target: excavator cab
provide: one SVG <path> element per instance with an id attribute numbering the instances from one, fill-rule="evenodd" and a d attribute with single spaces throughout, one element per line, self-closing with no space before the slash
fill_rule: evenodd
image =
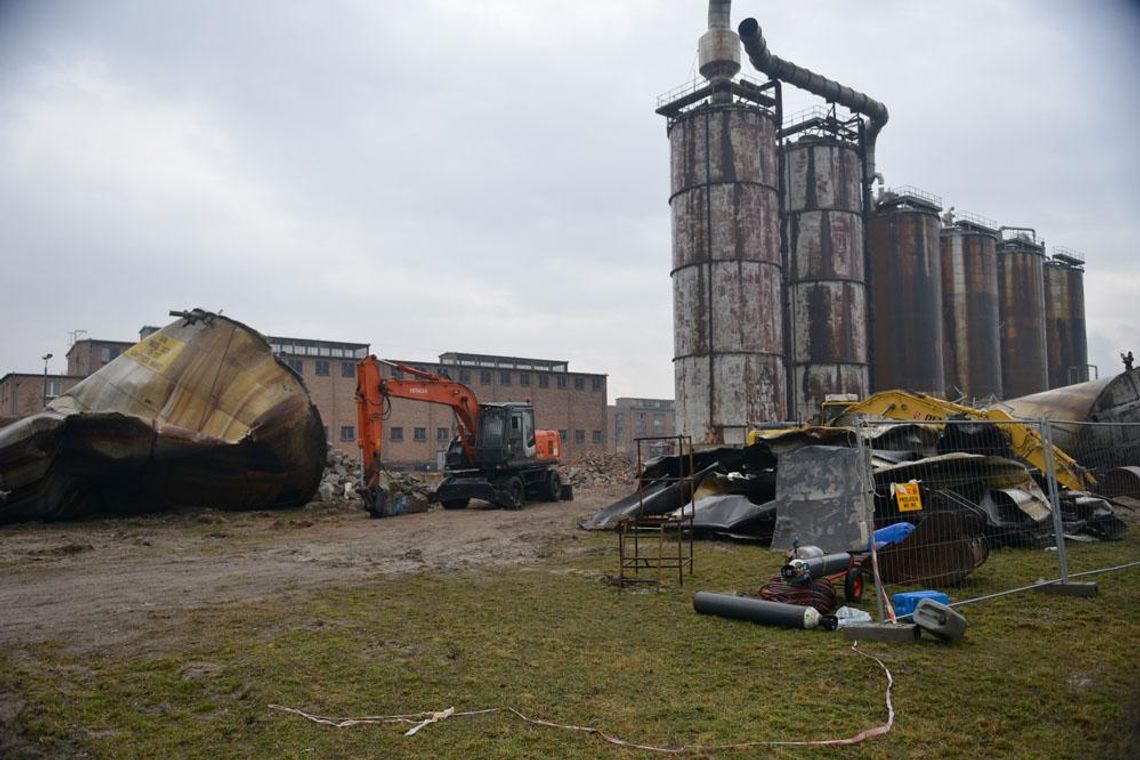
<path id="1" fill-rule="evenodd" d="M 511 467 L 535 461 L 536 448 L 534 412 L 532 405 L 520 403 L 498 403 L 480 405 L 478 435 L 475 446 L 476 465 L 481 468 Z"/>

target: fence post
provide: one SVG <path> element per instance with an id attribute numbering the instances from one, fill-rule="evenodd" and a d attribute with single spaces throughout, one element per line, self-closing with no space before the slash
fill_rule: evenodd
<path id="1" fill-rule="evenodd" d="M 874 512 L 875 506 L 874 502 L 875 486 L 871 442 L 864 434 L 866 422 L 862 421 L 856 431 L 863 460 L 862 472 L 865 479 L 863 491 L 863 495 L 865 518 L 869 531 L 868 539 L 872 553 L 874 549 Z M 880 623 L 886 622 L 886 618 L 883 597 L 884 591 L 881 586 L 877 569 L 873 574 L 877 612 L 877 619 Z"/>
<path id="2" fill-rule="evenodd" d="M 1044 449 L 1044 454 L 1049 497 L 1056 543 L 1059 567 L 1059 576 L 1063 584 L 1068 582 L 1068 572 L 1065 542 L 1059 499 L 1051 424 L 1044 417 L 1039 420 Z"/>

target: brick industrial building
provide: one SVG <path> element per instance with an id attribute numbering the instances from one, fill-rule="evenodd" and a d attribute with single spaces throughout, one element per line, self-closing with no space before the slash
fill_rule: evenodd
<path id="1" fill-rule="evenodd" d="M 444 375 L 470 386 L 480 401 L 532 401 L 538 428 L 559 430 L 564 444 L 563 459 L 568 460 L 589 450 L 604 451 L 607 447 L 607 378 L 606 374 L 570 372 L 567 361 L 453 353 L 440 354 L 438 362 L 406 361 L 396 362 Z M 346 453 L 356 457 L 355 363 L 370 353 L 370 344 L 268 336 L 272 351 L 300 375 L 321 415 L 328 441 Z M 456 425 L 450 408 L 394 398 L 390 417 L 385 421 L 384 462 L 404 466 L 434 465 L 455 433 Z M 49 375 L 49 390 L 56 396 L 122 354 L 132 342 L 84 339 L 76 341 L 67 352 L 68 375 Z M 0 380 L 0 417 L 19 417 L 39 411 L 44 406 L 44 375 L 11 373 Z M 145 327 L 139 331 L 142 338 L 159 328 Z M 384 366 L 383 376 L 391 376 L 392 369 Z"/>
<path id="2" fill-rule="evenodd" d="M 674 401 L 670 399 L 651 399 L 622 397 L 616 399 L 614 404 L 608 407 L 607 414 L 611 445 L 610 450 L 622 453 L 635 460 L 638 455 L 636 437 L 655 437 L 675 435 Z M 645 442 L 642 446 L 642 457 L 651 456 L 672 451 L 668 442 Z"/>

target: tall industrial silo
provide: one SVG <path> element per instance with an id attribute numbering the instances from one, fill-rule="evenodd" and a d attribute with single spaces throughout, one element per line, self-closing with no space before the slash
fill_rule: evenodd
<path id="1" fill-rule="evenodd" d="M 1049 389 L 1088 381 L 1088 358 L 1083 284 L 1084 258 L 1078 251 L 1055 245 L 1053 257 L 1045 262 L 1043 269 L 1044 276 L 1048 385 Z"/>
<path id="2" fill-rule="evenodd" d="M 786 275 L 789 309 L 788 324 L 792 369 L 791 413 L 798 419 L 806 420 L 820 413 L 820 405 L 828 394 L 854 394 L 864 398 L 869 388 L 862 179 L 863 170 L 857 145 L 840 137 L 807 133 L 783 145 L 785 229 L 788 251 Z"/>
<path id="3" fill-rule="evenodd" d="M 708 81 L 664 96 L 656 112 L 667 117 L 671 156 L 672 272 L 674 316 L 674 372 L 678 430 L 702 443 L 743 443 L 750 424 L 787 418 L 782 309 L 783 278 L 780 248 L 776 121 L 778 87 L 733 79 L 739 69 L 739 39 L 728 25 L 728 2 L 711 2 L 708 32 L 700 39 L 700 71 Z"/>
<path id="4" fill-rule="evenodd" d="M 1045 309 L 1043 265 L 1045 258 L 1045 246 L 1037 241 L 1035 231 L 1030 228 L 1001 227 L 1004 238 L 998 242 L 999 306 L 1001 325 L 1002 384 L 1005 397 L 1010 398 L 1033 394 L 1046 389 L 1048 382 L 1045 331 Z"/>
<path id="5" fill-rule="evenodd" d="M 946 397 L 952 400 L 962 398 L 968 403 L 984 399 L 1003 398 L 997 251 L 998 229 L 996 223 L 964 212 L 955 218 L 948 217 L 941 236 L 941 260 L 943 320 L 943 356 Z"/>
<path id="6" fill-rule="evenodd" d="M 942 206 L 939 197 L 910 186 L 891 189 L 880 194 L 869 222 L 870 295 L 874 317 L 871 336 L 875 351 L 871 371 L 872 392 L 897 388 L 917 391 L 942 397 L 944 392 L 942 276 L 940 245 L 941 222 L 939 216 Z"/>

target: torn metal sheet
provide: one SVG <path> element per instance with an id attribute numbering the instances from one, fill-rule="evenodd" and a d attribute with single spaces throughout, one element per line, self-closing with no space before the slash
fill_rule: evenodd
<path id="1" fill-rule="evenodd" d="M 766 542 L 770 541 L 776 520 L 776 504 L 773 500 L 759 505 L 742 494 L 719 494 L 696 499 L 693 521 L 693 530 L 696 535 L 710 535 L 755 540 Z"/>
<path id="2" fill-rule="evenodd" d="M 306 503 L 317 490 L 326 457 L 326 445 L 321 420 L 300 378 L 273 354 L 267 340 L 247 326 L 221 315 L 195 310 L 144 339 L 56 400 L 43 412 L 0 429 L 0 491 L 8 492 L 0 503 L 0 521 L 40 518 L 68 518 L 100 513 L 144 513 L 185 506 L 203 506 L 231 510 L 297 506 Z"/>
<path id="3" fill-rule="evenodd" d="M 871 518 L 864 500 L 863 454 L 857 449 L 828 446 L 808 446 L 780 457 L 777 473 L 777 518 L 771 545 L 773 549 L 790 549 L 797 540 L 802 545 L 815 545 L 827 553 L 862 550 L 867 546 L 872 533 Z"/>
<path id="4" fill-rule="evenodd" d="M 579 522 L 579 527 L 586 530 L 607 530 L 616 528 L 621 520 L 639 515 L 646 516 L 666 515 L 689 503 L 692 494 L 699 486 L 702 479 L 719 465 L 713 463 L 691 478 L 687 477 L 678 479 L 664 478 L 643 485 L 641 489 L 622 498 L 596 513 L 591 517 Z"/>

